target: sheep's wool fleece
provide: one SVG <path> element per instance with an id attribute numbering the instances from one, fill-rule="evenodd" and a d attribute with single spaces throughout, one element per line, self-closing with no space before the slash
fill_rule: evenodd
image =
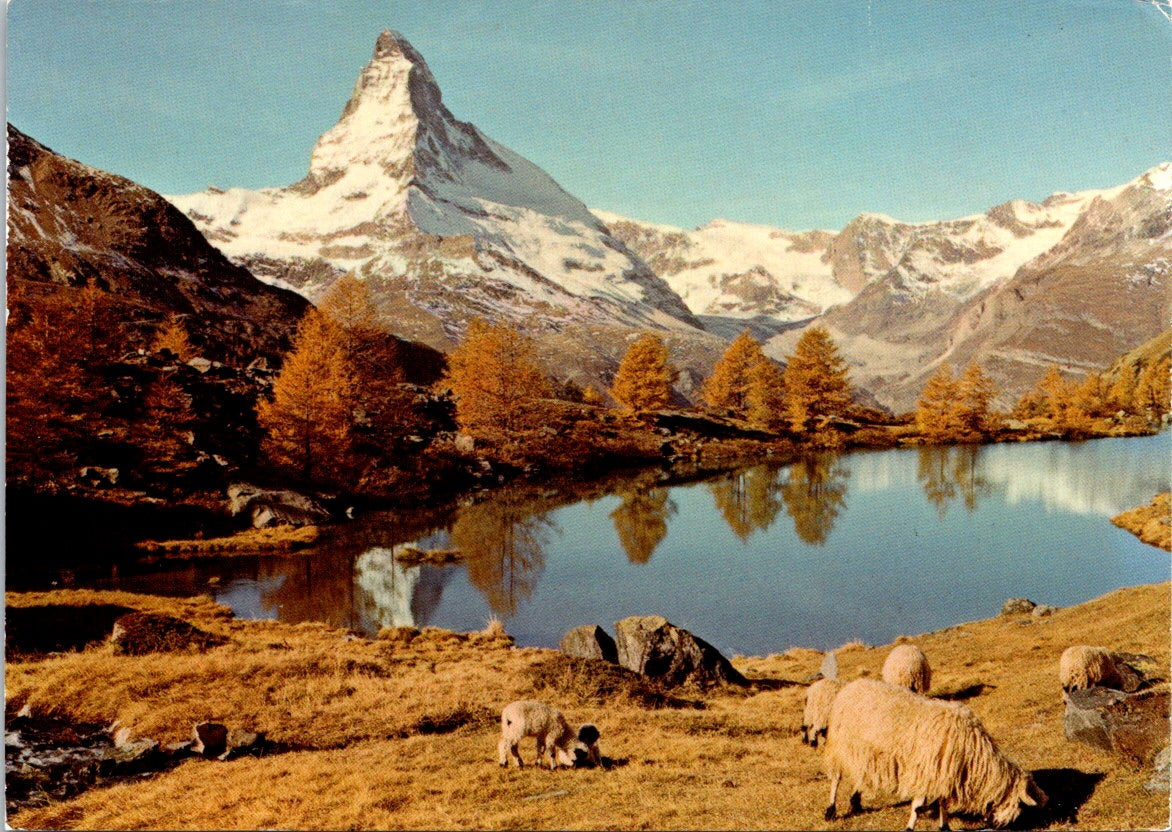
<path id="1" fill-rule="evenodd" d="M 932 700 L 876 680 L 860 679 L 846 685 L 833 702 L 829 724 L 826 762 L 829 775 L 841 774 L 853 781 L 856 789 L 893 794 L 901 801 L 921 796 L 927 800 L 945 799 L 950 812 L 984 813 L 991 804 L 998 815 L 1017 814 L 1017 788 L 1025 774 L 1005 757 L 972 711 L 961 704 Z M 1013 806 L 1002 805 L 1012 799 Z"/>

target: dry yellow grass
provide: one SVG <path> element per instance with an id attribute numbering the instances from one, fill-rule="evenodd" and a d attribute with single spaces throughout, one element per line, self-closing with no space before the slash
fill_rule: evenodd
<path id="1" fill-rule="evenodd" d="M 226 762 L 194 760 L 148 780 L 95 790 L 47 808 L 18 812 L 9 822 L 20 828 L 188 829 L 487 828 L 826 828 L 822 815 L 828 791 L 820 754 L 797 740 L 805 683 L 821 664 L 821 652 L 798 649 L 770 657 L 737 657 L 733 664 L 759 684 L 755 690 L 683 693 L 706 707 L 650 709 L 622 689 L 574 681 L 549 687 L 540 669 L 549 666 L 553 651 L 512 647 L 498 626 L 464 636 L 428 629 L 411 638 L 363 639 L 321 626 L 234 621 L 208 601 L 172 601 L 113 593 L 59 593 L 8 596 L 9 604 L 114 603 L 178 615 L 203 629 L 227 635 L 231 643 L 207 652 L 121 658 L 102 648 L 7 667 L 7 704 L 97 721 L 118 719 L 137 734 L 166 741 L 186 738 L 195 720 L 210 719 L 255 730 L 303 750 Z M 1055 782 L 1099 780 L 1076 817 L 1052 820 L 1050 828 L 1108 829 L 1164 827 L 1168 822 L 1168 795 L 1144 790 L 1147 773 L 1064 738 L 1057 658 L 1068 644 L 1089 643 L 1151 654 L 1168 667 L 1170 584 L 1129 588 L 1045 618 L 1007 617 L 973 623 L 914 638 L 933 661 L 933 693 L 981 692 L 967 700 L 1007 753 L 1028 770 L 1069 770 Z M 499 708 L 521 696 L 558 705 L 572 722 L 594 721 L 602 730 L 601 751 L 617 763 L 608 770 L 501 770 L 495 763 Z M 906 808 L 865 796 L 866 813 L 831 824 L 838 829 L 898 828 L 906 821 Z M 857 646 L 838 655 L 841 677 L 877 676 L 889 648 Z M 976 819 L 961 819 L 953 827 L 973 827 Z M 532 761 L 532 744 L 521 750 Z"/>
<path id="2" fill-rule="evenodd" d="M 203 539 L 182 539 L 159 541 L 148 540 L 139 542 L 136 546 L 149 553 L 163 553 L 170 557 L 195 557 L 207 555 L 222 555 L 240 553 L 254 553 L 258 551 L 290 551 L 306 547 L 316 542 L 322 534 L 318 526 L 308 525 L 299 527 L 279 526 L 245 530 L 229 536 Z"/>
<path id="3" fill-rule="evenodd" d="M 1144 542 L 1156 547 L 1172 551 L 1172 492 L 1165 492 L 1156 496 L 1150 504 L 1125 511 L 1111 519 L 1114 524 L 1134 534 Z"/>

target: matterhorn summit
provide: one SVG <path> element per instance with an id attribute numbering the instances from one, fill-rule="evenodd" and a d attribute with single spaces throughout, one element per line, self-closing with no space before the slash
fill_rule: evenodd
<path id="1" fill-rule="evenodd" d="M 440 89 L 421 55 L 398 32 L 383 31 L 337 123 L 322 135 L 312 150 L 307 177 L 284 188 L 210 190 L 171 198 L 218 248 L 268 282 L 289 286 L 315 301 L 339 275 L 349 272 L 369 281 L 388 323 L 401 333 L 442 346 L 452 341 L 472 316 L 511 321 L 536 331 L 559 331 L 566 323 L 613 324 L 691 331 L 697 323 L 681 299 L 587 209 L 540 168 L 481 133 L 475 126 L 456 120 L 443 103 Z"/>

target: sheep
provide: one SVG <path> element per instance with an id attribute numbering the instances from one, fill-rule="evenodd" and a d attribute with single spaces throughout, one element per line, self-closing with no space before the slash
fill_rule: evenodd
<path id="1" fill-rule="evenodd" d="M 807 691 L 801 733 L 802 743 L 817 747 L 820 739 L 825 740 L 831 707 L 834 699 L 845 683 L 835 678 L 823 678 L 811 684 Z"/>
<path id="2" fill-rule="evenodd" d="M 501 738 L 498 745 L 499 765 L 507 767 L 509 754 L 515 758 L 519 768 L 524 765 L 517 746 L 524 737 L 534 736 L 537 743 L 537 766 L 548 755 L 550 770 L 558 766 L 573 767 L 578 759 L 583 759 L 595 764 L 602 764 L 597 744 L 599 736 L 597 727 L 588 723 L 583 725 L 575 732 L 558 709 L 544 703 L 533 701 L 515 701 L 503 708 L 501 718 Z"/>
<path id="3" fill-rule="evenodd" d="M 1064 692 L 1083 689 L 1098 685 L 1109 686 L 1109 683 L 1119 684 L 1119 676 L 1112 653 L 1107 648 L 1084 645 L 1077 645 L 1067 648 L 1061 655 L 1059 673 L 1061 685 Z"/>
<path id="4" fill-rule="evenodd" d="M 926 694 L 930 687 L 931 671 L 927 657 L 919 647 L 911 644 L 900 644 L 893 648 L 884 663 L 882 670 L 882 679 L 889 684 L 907 689 L 919 694 Z"/>
<path id="5" fill-rule="evenodd" d="M 960 703 L 933 700 L 889 684 L 869 679 L 858 679 L 844 686 L 832 705 L 827 735 L 825 765 L 830 781 L 830 802 L 824 814 L 827 821 L 836 817 L 836 793 L 844 774 L 856 788 L 850 798 L 851 814 L 861 809 L 860 790 L 888 793 L 900 800 L 912 800 L 907 829 L 914 829 L 919 808 L 938 800 L 940 829 L 947 828 L 948 812 L 982 814 L 1000 828 L 1016 820 L 1023 806 L 1045 805 L 1047 798 L 1029 774 L 1005 757 L 972 711 Z"/>

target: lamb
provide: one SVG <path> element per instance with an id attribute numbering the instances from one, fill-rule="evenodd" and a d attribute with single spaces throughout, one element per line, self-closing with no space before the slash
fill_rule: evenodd
<path id="1" fill-rule="evenodd" d="M 826 744 L 826 769 L 831 782 L 830 801 L 825 813 L 827 821 L 837 816 L 835 801 L 839 784 L 845 774 L 856 788 L 850 798 L 851 813 L 861 810 L 860 789 L 891 794 L 898 800 L 912 800 L 907 829 L 914 829 L 919 808 L 938 800 L 940 829 L 947 828 L 948 813 L 981 813 L 1001 828 L 1018 818 L 1022 806 L 1044 805 L 1047 798 L 1030 776 L 1004 756 L 973 712 L 963 704 L 934 700 L 876 680 L 858 679 L 846 685 L 832 704 Z"/>
<path id="2" fill-rule="evenodd" d="M 801 733 L 802 742 L 817 748 L 820 739 L 824 741 L 826 737 L 831 705 L 845 683 L 835 678 L 823 678 L 811 684 L 807 691 Z"/>
<path id="3" fill-rule="evenodd" d="M 911 644 L 900 644 L 892 649 L 884 663 L 882 670 L 882 679 L 889 684 L 907 689 L 919 694 L 926 694 L 930 687 L 931 671 L 927 657 L 919 647 Z"/>
<path id="4" fill-rule="evenodd" d="M 1084 645 L 1076 645 L 1068 648 L 1061 654 L 1059 673 L 1061 685 L 1064 692 L 1083 689 L 1098 685 L 1119 684 L 1119 676 L 1112 653 L 1107 648 Z"/>
<path id="5" fill-rule="evenodd" d="M 590 723 L 584 724 L 575 732 L 558 709 L 544 703 L 533 701 L 515 701 L 504 707 L 501 717 L 501 738 L 498 745 L 499 765 L 507 767 L 509 754 L 515 758 L 519 768 L 524 765 L 518 746 L 523 737 L 534 736 L 537 743 L 537 766 L 547 755 L 551 770 L 559 766 L 572 767 L 578 759 L 582 759 L 596 765 L 602 764 L 597 744 L 599 733 L 597 727 Z"/>

